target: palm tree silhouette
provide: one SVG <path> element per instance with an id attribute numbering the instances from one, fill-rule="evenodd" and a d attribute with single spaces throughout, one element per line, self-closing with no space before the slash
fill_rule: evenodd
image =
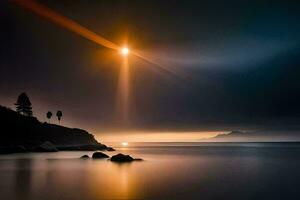
<path id="1" fill-rule="evenodd" d="M 52 112 L 50 111 L 49 110 L 46 114 L 46 115 L 48 119 L 50 124 L 50 120 L 52 116 Z"/>
<path id="2" fill-rule="evenodd" d="M 57 111 L 56 115 L 58 119 L 60 125 L 61 116 L 62 118 L 62 111 Z"/>

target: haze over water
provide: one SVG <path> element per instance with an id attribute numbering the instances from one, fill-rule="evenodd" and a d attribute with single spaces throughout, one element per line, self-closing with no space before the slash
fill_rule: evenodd
<path id="1" fill-rule="evenodd" d="M 123 164 L 118 164 L 104 160 L 83 160 L 78 158 L 84 154 L 92 155 L 92 152 L 74 152 L 40 153 L 0 155 L 0 199 L 8 200 L 13 199 L 40 199 L 47 200 L 58 199 L 62 200 L 67 199 L 151 199 L 299 199 L 298 186 L 300 175 L 300 143 L 153 143 L 149 144 L 141 143 L 118 148 L 116 151 L 142 158 L 146 161 Z M 111 155 L 117 152 L 107 153 Z"/>

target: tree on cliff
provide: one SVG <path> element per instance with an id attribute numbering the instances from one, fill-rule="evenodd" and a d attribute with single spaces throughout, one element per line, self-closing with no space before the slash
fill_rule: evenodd
<path id="1" fill-rule="evenodd" d="M 60 125 L 61 116 L 62 118 L 62 111 L 57 111 L 56 115 L 58 119 Z"/>
<path id="2" fill-rule="evenodd" d="M 48 119 L 50 124 L 50 120 L 52 116 L 52 112 L 50 111 L 49 110 L 46 114 L 46 115 Z"/>
<path id="3" fill-rule="evenodd" d="M 17 103 L 15 103 L 16 107 L 16 110 L 17 112 L 26 116 L 32 116 L 33 114 L 31 105 L 32 105 L 29 99 L 29 98 L 25 92 L 22 93 L 18 96 Z"/>

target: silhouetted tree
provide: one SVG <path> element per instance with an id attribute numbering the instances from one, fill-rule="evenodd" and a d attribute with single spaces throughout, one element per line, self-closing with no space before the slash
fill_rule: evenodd
<path id="1" fill-rule="evenodd" d="M 18 96 L 17 103 L 15 103 L 16 107 L 16 110 L 17 112 L 27 116 L 32 116 L 32 114 L 33 114 L 31 105 L 32 105 L 29 99 L 29 98 L 25 92 L 22 93 Z"/>
<path id="2" fill-rule="evenodd" d="M 62 111 L 57 111 L 56 115 L 58 119 L 60 125 L 61 116 L 62 118 Z"/>
<path id="3" fill-rule="evenodd" d="M 52 116 L 52 112 L 50 111 L 49 110 L 46 114 L 46 115 L 49 120 L 49 124 L 50 122 L 50 120 Z"/>

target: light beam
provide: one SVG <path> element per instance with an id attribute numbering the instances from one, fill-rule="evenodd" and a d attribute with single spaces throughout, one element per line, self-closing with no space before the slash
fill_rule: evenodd
<path id="1" fill-rule="evenodd" d="M 57 12 L 40 3 L 39 3 L 34 0 L 13 0 L 12 2 L 16 3 L 17 5 L 21 6 L 46 19 L 60 26 L 81 36 L 102 46 L 119 51 L 122 48 L 118 45 L 108 40 L 96 33 L 81 25 L 73 20 L 68 18 Z M 142 53 L 135 51 L 130 51 L 131 54 L 144 60 L 149 63 L 155 65 L 165 72 L 170 73 L 178 77 L 183 77 L 176 70 L 169 68 L 171 67 L 164 66 L 150 58 L 142 55 Z M 129 53 L 129 49 L 127 54 Z"/>
<path id="2" fill-rule="evenodd" d="M 120 70 L 118 86 L 117 95 L 117 112 L 118 112 L 117 116 L 120 117 L 120 121 L 122 124 L 123 125 L 128 125 L 129 119 L 129 106 L 130 98 L 129 100 L 130 94 L 130 74 L 128 60 L 128 55 L 127 57 L 128 52 L 124 55 L 125 54 L 121 52 L 123 56 L 122 61 L 121 69 Z"/>
<path id="3" fill-rule="evenodd" d="M 93 32 L 76 22 L 68 18 L 37 2 L 33 0 L 14 0 L 15 3 L 19 5 L 28 9 L 36 14 L 45 18 L 60 26 L 80 35 L 81 36 L 100 45 L 111 49 L 118 50 L 121 48 L 116 44 Z"/>
<path id="4" fill-rule="evenodd" d="M 127 124 L 128 119 L 129 103 L 129 74 L 128 55 L 129 53 L 146 61 L 156 66 L 163 71 L 175 75 L 180 78 L 180 73 L 176 72 L 175 70 L 168 67 L 162 65 L 136 51 L 131 51 L 126 47 L 122 47 L 106 39 L 100 35 L 94 32 L 74 21 L 41 4 L 33 0 L 13 0 L 16 4 L 23 7 L 44 18 L 64 28 L 85 38 L 102 46 L 119 51 L 123 56 L 122 67 L 121 65 L 119 80 L 119 88 L 118 93 L 120 93 L 120 100 L 119 104 L 120 116 L 122 117 L 122 121 Z"/>

